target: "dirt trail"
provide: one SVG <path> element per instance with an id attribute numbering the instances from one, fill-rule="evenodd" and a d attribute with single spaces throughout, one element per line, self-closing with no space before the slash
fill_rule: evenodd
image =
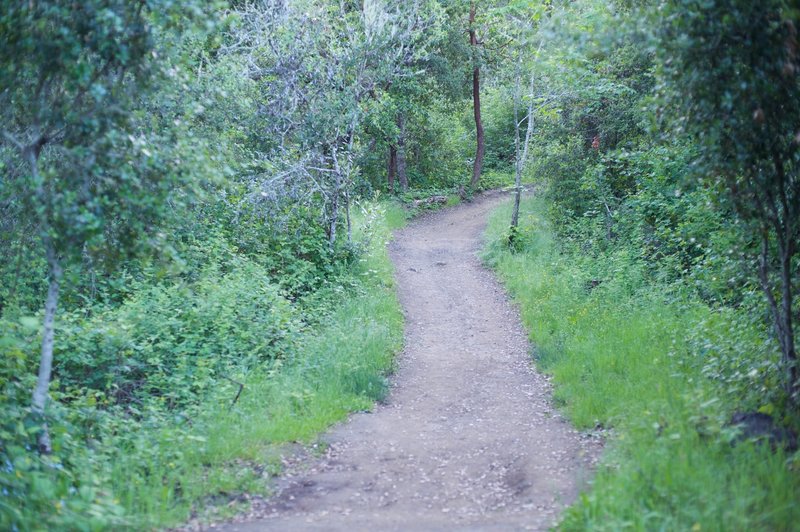
<path id="1" fill-rule="evenodd" d="M 260 521 L 227 525 L 226 530 L 348 530 L 541 530 L 553 525 L 561 509 L 575 498 L 597 455 L 598 442 L 573 430 L 552 408 L 548 381 L 530 367 L 530 347 L 516 310 L 509 303 L 501 286 L 477 258 L 487 213 L 504 198 L 495 194 L 479 197 L 476 201 L 424 216 L 397 233 L 389 249 L 395 265 L 400 297 L 406 316 L 406 342 L 387 402 L 372 413 L 358 414 L 323 437 L 331 445 L 321 460 L 282 479 L 279 494 L 258 510 Z"/>

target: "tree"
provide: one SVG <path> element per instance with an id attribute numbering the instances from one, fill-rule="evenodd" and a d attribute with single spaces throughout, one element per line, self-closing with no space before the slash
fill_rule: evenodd
<path id="1" fill-rule="evenodd" d="M 536 76 L 536 60 L 541 51 L 543 43 L 540 37 L 538 48 L 531 52 L 531 41 L 541 16 L 540 5 L 533 5 L 529 2 L 521 2 L 520 5 L 515 5 L 508 9 L 509 20 L 508 31 L 511 42 L 516 43 L 511 59 L 514 63 L 514 73 L 513 106 L 514 112 L 515 194 L 511 225 L 511 232 L 509 238 L 512 243 L 517 231 L 522 190 L 522 176 L 527 163 L 530 143 L 534 132 L 534 109 L 535 97 L 534 93 Z M 529 80 L 529 85 L 526 97 L 527 103 L 527 111 L 525 117 L 520 119 L 519 112 L 522 102 L 521 85 L 523 73 L 523 65 Z M 520 129 L 523 122 L 527 123 L 524 139 L 521 139 Z"/>
<path id="2" fill-rule="evenodd" d="M 375 102 L 391 85 L 416 74 L 410 69 L 426 50 L 419 44 L 428 28 L 436 23 L 438 11 L 434 2 L 407 2 L 371 0 L 359 4 L 308 0 L 290 4 L 279 0 L 261 0 L 246 4 L 238 11 L 243 22 L 234 36 L 229 51 L 246 53 L 250 77 L 260 81 L 264 97 L 259 109 L 270 144 L 265 152 L 272 160 L 284 162 L 298 158 L 302 159 L 291 168 L 295 179 L 310 183 L 321 199 L 325 225 L 331 249 L 335 246 L 342 217 L 349 223 L 349 197 L 359 171 L 357 163 L 363 125 Z M 404 172 L 402 143 L 395 142 L 397 174 L 403 184 Z M 403 122 L 394 116 L 392 128 L 398 130 L 402 138 Z M 268 173 L 259 178 L 260 186 L 273 181 L 273 176 Z"/>
<path id="3" fill-rule="evenodd" d="M 163 215 L 163 205 L 172 188 L 147 137 L 130 129 L 129 107 L 152 74 L 155 54 L 152 18 L 169 21 L 172 8 L 156 0 L 134 3 L 123 0 L 95 0 L 78 3 L 4 0 L 0 12 L 0 108 L 3 140 L 16 152 L 8 169 L 8 177 L 0 186 L 0 195 L 5 201 L 23 206 L 19 211 L 36 228 L 47 263 L 48 277 L 38 378 L 32 397 L 33 412 L 40 417 L 44 414 L 52 372 L 55 320 L 64 271 L 80 261 L 80 255 L 132 249 L 151 236 L 154 220 Z M 42 453 L 51 451 L 45 423 L 38 439 Z"/>
<path id="4" fill-rule="evenodd" d="M 515 77 L 514 100 L 515 156 L 515 196 L 512 214 L 510 239 L 513 241 L 514 236 L 517 231 L 522 190 L 522 177 L 527 161 L 530 142 L 534 129 L 534 103 L 533 94 L 535 77 L 531 73 L 527 98 L 528 102 L 526 116 L 520 120 L 519 111 L 521 103 L 521 70 L 518 65 Z M 520 138 L 520 127 L 523 121 L 527 123 L 524 139 Z"/>
<path id="5" fill-rule="evenodd" d="M 398 136 L 396 146 L 394 152 L 395 156 L 394 160 L 396 167 L 396 174 L 403 192 L 408 190 L 407 160 L 406 155 L 406 118 L 402 112 L 399 112 L 397 120 Z"/>
<path id="6" fill-rule="evenodd" d="M 472 63 L 473 67 L 472 76 L 472 87 L 473 109 L 474 117 L 476 128 L 476 153 L 473 165 L 473 171 L 470 183 L 470 188 L 475 188 L 480 180 L 485 149 L 485 142 L 481 111 L 480 79 L 481 75 L 478 47 L 481 43 L 478 39 L 476 25 L 476 4 L 473 0 L 470 4 L 468 33 L 472 52 Z"/>
<path id="7" fill-rule="evenodd" d="M 761 287 L 765 295 L 782 353 L 786 390 L 795 402 L 800 401 L 800 376 L 797 365 L 796 332 L 798 313 L 795 302 L 798 274 L 795 259 L 800 238 L 800 82 L 800 52 L 797 35 L 799 16 L 795 1 L 775 0 L 757 2 L 726 0 L 716 2 L 691 1 L 667 2 L 658 16 L 664 20 L 658 32 L 664 108 L 676 111 L 665 115 L 674 116 L 677 131 L 687 130 L 702 148 L 698 167 L 705 182 L 719 191 L 721 198 L 730 203 L 757 243 L 753 252 Z"/>

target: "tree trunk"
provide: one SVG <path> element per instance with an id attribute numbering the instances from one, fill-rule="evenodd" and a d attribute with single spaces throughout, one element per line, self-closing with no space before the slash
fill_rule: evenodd
<path id="1" fill-rule="evenodd" d="M 45 237 L 45 244 L 49 273 L 49 285 L 45 308 L 40 360 L 37 383 L 33 391 L 32 400 L 33 411 L 39 415 L 44 416 L 52 370 L 54 339 L 54 326 L 60 286 L 60 282 L 62 275 L 62 269 L 57 257 L 53 244 L 49 237 Z M 51 443 L 47 426 L 45 423 L 42 432 L 39 437 L 39 451 L 46 454 L 51 453 Z"/>
<path id="2" fill-rule="evenodd" d="M 476 14 L 476 5 L 474 1 L 470 5 L 469 24 L 469 30 L 470 42 L 473 52 L 473 100 L 474 116 L 476 127 L 476 154 L 473 167 L 473 174 L 470 183 L 470 188 L 474 189 L 477 185 L 480 179 L 485 149 L 484 129 L 482 124 L 480 92 L 480 69 L 477 50 L 478 43 L 476 31 L 474 26 Z"/>
<path id="3" fill-rule="evenodd" d="M 397 167 L 397 161 L 396 157 L 397 153 L 396 146 L 392 144 L 389 149 L 388 176 L 388 184 L 390 192 L 393 194 L 395 193 L 395 179 Z"/>
<path id="4" fill-rule="evenodd" d="M 406 138 L 405 119 L 402 113 L 398 115 L 397 122 L 399 133 L 396 152 L 396 156 L 397 176 L 400 183 L 401 189 L 405 193 L 408 189 L 408 184 L 406 158 L 406 149 L 405 144 Z"/>
<path id="5" fill-rule="evenodd" d="M 348 244 L 352 244 L 352 234 L 351 211 L 350 196 L 349 191 L 345 190 L 344 194 L 345 200 L 346 220 L 347 236 L 347 240 Z"/>
<path id="6" fill-rule="evenodd" d="M 792 312 L 793 296 L 791 281 L 792 242 L 788 247 L 780 242 L 782 235 L 778 235 L 779 259 L 781 263 L 780 280 L 777 287 L 773 284 L 770 273 L 770 244 L 769 231 L 767 227 L 763 227 L 761 237 L 762 247 L 759 259 L 759 266 L 758 271 L 762 289 L 767 299 L 772 315 L 782 354 L 782 364 L 786 371 L 785 390 L 795 404 L 800 400 L 800 377 L 797 366 L 797 351 L 795 345 L 793 318 Z M 778 288 L 780 295 L 780 302 L 775 298 L 774 288 Z"/>
<path id="7" fill-rule="evenodd" d="M 520 126 L 519 115 L 520 93 L 520 76 L 521 78 L 519 63 L 517 63 L 517 67 L 515 79 L 514 105 L 513 108 L 514 115 L 515 135 L 514 139 L 515 145 L 515 197 L 511 223 L 511 230 L 510 239 L 513 243 L 518 225 L 521 196 L 521 185 L 522 165 L 524 164 L 522 160 L 520 146 Z"/>
<path id="8" fill-rule="evenodd" d="M 777 193 L 769 187 L 757 192 L 755 197 L 759 199 L 759 192 L 763 192 L 764 203 L 759 205 L 768 212 L 768 220 L 762 228 L 762 247 L 759 268 L 759 276 L 772 313 L 782 353 L 782 364 L 786 374 L 786 390 L 792 402 L 796 405 L 800 404 L 800 369 L 798 365 L 794 326 L 796 318 L 794 311 L 793 258 L 797 251 L 796 227 L 800 209 L 800 200 L 793 190 L 795 184 L 793 179 L 789 178 L 784 167 L 784 158 L 780 151 L 774 150 L 772 156 L 777 182 Z M 773 283 L 769 272 L 770 246 L 769 229 L 770 223 L 774 232 L 779 264 L 777 275 L 777 281 Z M 776 301 L 774 290 L 777 291 L 780 301 Z"/>
<path id="9" fill-rule="evenodd" d="M 341 170 L 338 159 L 337 147 L 333 146 L 332 155 L 334 175 L 334 188 L 331 197 L 331 207 L 328 232 L 329 240 L 329 246 L 332 250 L 335 246 L 337 235 L 337 227 L 339 219 L 339 199 L 341 188 Z"/>
<path id="10" fill-rule="evenodd" d="M 511 224 L 512 230 L 512 239 L 515 234 L 518 226 L 522 187 L 521 182 L 522 175 L 527 161 L 530 142 L 534 130 L 533 103 L 534 75 L 532 74 L 530 78 L 529 93 L 529 99 L 527 111 L 527 124 L 524 142 L 522 149 L 520 149 L 520 122 L 518 117 L 520 82 L 520 75 L 518 71 L 516 81 L 516 85 L 514 106 L 515 128 L 515 151 L 516 155 L 515 176 L 515 198 Z"/>
<path id="11" fill-rule="evenodd" d="M 782 307 L 785 322 L 784 333 L 783 364 L 787 371 L 787 391 L 795 402 L 800 402 L 800 377 L 798 373 L 793 317 L 792 264 L 792 251 L 784 248 L 781 252 L 781 275 Z M 790 241 L 787 246 L 794 246 Z"/>
<path id="12" fill-rule="evenodd" d="M 44 418 L 52 372 L 54 341 L 54 329 L 61 279 L 63 271 L 50 230 L 50 224 L 45 210 L 46 200 L 45 182 L 39 171 L 38 164 L 39 152 L 46 142 L 45 136 L 41 136 L 37 141 L 27 146 L 23 146 L 15 141 L 16 145 L 20 148 L 21 154 L 28 164 L 36 187 L 36 196 L 42 210 L 40 214 L 40 228 L 48 266 L 49 282 L 47 297 L 45 303 L 45 314 L 43 322 L 42 340 L 37 381 L 32 394 L 32 411 L 43 419 L 42 431 L 38 438 L 39 453 L 49 454 L 52 450 L 48 427 Z"/>

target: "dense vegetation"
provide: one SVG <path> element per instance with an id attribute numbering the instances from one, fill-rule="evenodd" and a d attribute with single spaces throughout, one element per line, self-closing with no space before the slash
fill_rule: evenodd
<path id="1" fill-rule="evenodd" d="M 158 0 L 0 0 L 0 406 L 0 529 L 154 527 L 174 524 L 245 492 L 265 490 L 275 444 L 307 440 L 349 411 L 366 408 L 383 393 L 402 325 L 385 250 L 386 238 L 408 215 L 391 195 L 404 199 L 512 185 L 513 177 L 535 183 L 537 201 L 524 203 L 512 230 L 510 211 L 494 221 L 489 256 L 519 299 L 544 368 L 556 375 L 556 396 L 577 425 L 614 427 L 611 451 L 593 489 L 566 515 L 566 528 L 791 528 L 797 520 L 797 458 L 786 449 L 739 443 L 729 420 L 736 411 L 769 413 L 778 429 L 800 425 L 796 339 L 800 187 L 799 8 L 790 0 L 547 1 L 237 0 L 215 2 Z"/>
<path id="2" fill-rule="evenodd" d="M 800 13 L 787 2 L 729 2 L 665 2 L 653 11 L 584 0 L 553 11 L 534 37 L 538 51 L 532 62 L 535 127 L 525 177 L 535 183 L 536 199 L 523 200 L 518 228 L 509 232 L 510 205 L 496 213 L 490 225 L 486 260 L 497 269 L 521 308 L 539 366 L 554 376 L 556 400 L 579 427 L 603 430 L 610 445 L 592 488 L 565 514 L 563 529 L 708 530 L 789 530 L 797 528 L 800 481 L 795 433 L 799 423 L 794 327 L 798 324 L 798 305 L 793 299 L 800 273 L 794 253 L 800 235 L 797 217 L 800 188 L 797 117 L 798 90 L 796 26 Z M 764 425 L 738 425 L 731 420 L 757 420 Z M 761 443 L 748 443 L 748 437 L 761 437 Z"/>

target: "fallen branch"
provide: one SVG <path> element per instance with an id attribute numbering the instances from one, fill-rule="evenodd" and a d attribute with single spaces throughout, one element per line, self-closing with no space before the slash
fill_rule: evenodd
<path id="1" fill-rule="evenodd" d="M 423 199 L 414 200 L 413 205 L 414 207 L 427 206 L 438 205 L 442 205 L 446 203 L 448 199 L 447 196 L 441 195 L 436 195 L 438 196 L 433 196 Z"/>

